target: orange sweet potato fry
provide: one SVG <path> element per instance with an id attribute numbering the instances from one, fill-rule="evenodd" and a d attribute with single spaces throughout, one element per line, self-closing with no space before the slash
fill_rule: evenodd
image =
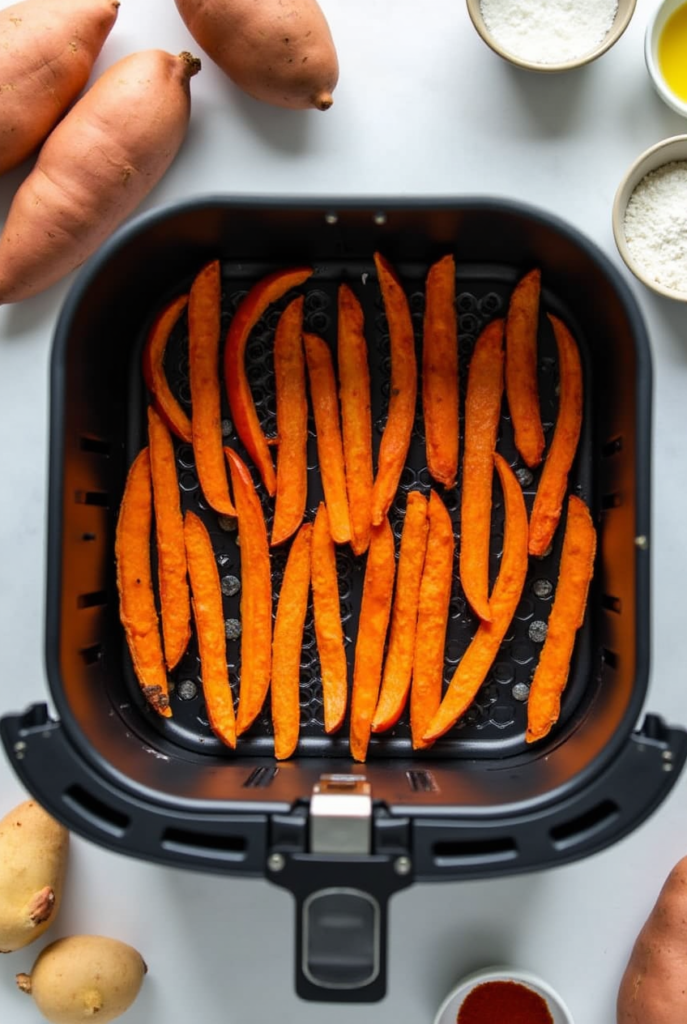
<path id="1" fill-rule="evenodd" d="M 496 445 L 503 391 L 503 337 L 504 321 L 499 319 L 487 325 L 477 340 L 470 364 L 465 409 L 465 436 L 463 460 L 461 515 L 460 577 L 466 598 L 480 619 L 488 622 L 492 618 L 489 603 L 489 553 L 493 472 L 494 468 L 493 455 Z"/>
<path id="2" fill-rule="evenodd" d="M 418 491 L 411 491 L 408 496 L 398 559 L 395 593 L 389 635 L 389 642 L 384 667 L 379 699 L 372 723 L 372 732 L 382 732 L 396 724 L 405 707 L 411 684 L 418 620 L 420 589 L 429 529 L 427 499 Z"/>
<path id="3" fill-rule="evenodd" d="M 537 334 L 541 280 L 540 269 L 534 269 L 524 276 L 517 284 L 511 296 L 506 323 L 506 365 L 505 374 L 508 403 L 514 430 L 515 446 L 528 466 L 535 467 L 541 462 L 545 444 L 540 414 L 537 372 Z"/>
<path id="4" fill-rule="evenodd" d="M 202 685 L 210 726 L 214 734 L 232 749 L 236 747 L 236 720 L 227 664 L 225 627 L 220 579 L 211 539 L 203 523 L 195 513 L 188 511 L 184 519 L 184 532 L 189 574 L 193 598 L 193 608 L 201 663 Z"/>
<path id="5" fill-rule="evenodd" d="M 224 352 L 224 367 L 225 383 L 233 421 L 239 437 L 258 469 L 268 493 L 274 496 L 276 488 L 276 476 L 268 444 L 261 427 L 251 393 L 245 366 L 245 351 L 251 331 L 266 309 L 293 288 L 300 285 L 312 275 L 312 268 L 297 268 L 276 272 L 267 276 L 251 288 L 234 313 L 227 335 Z"/>
<path id="6" fill-rule="evenodd" d="M 417 371 L 413 327 L 408 301 L 398 276 L 387 260 L 376 252 L 374 257 L 389 327 L 391 351 L 391 385 L 388 415 L 379 450 L 377 473 L 373 486 L 372 501 L 372 524 L 380 525 L 394 499 L 408 451 L 415 416 L 417 389 Z"/>
<path id="7" fill-rule="evenodd" d="M 153 587 L 150 554 L 150 538 L 152 523 L 152 488 L 149 450 L 145 447 L 135 459 L 128 474 L 116 528 L 115 551 L 120 618 L 124 629 L 135 672 L 146 700 L 162 716 L 171 717 L 172 713 L 169 703 L 169 693 Z"/>
<path id="8" fill-rule="evenodd" d="M 311 575 L 313 598 L 314 625 L 319 657 L 322 682 L 325 732 L 330 735 L 342 726 L 347 706 L 347 664 L 342 626 L 335 549 L 329 526 L 329 519 L 325 504 L 321 502 L 316 515 L 313 528 L 311 559 Z"/>
<path id="9" fill-rule="evenodd" d="M 183 523 L 173 445 L 169 430 L 155 409 L 148 407 L 148 433 L 158 560 L 158 579 L 165 658 L 169 671 L 176 666 L 186 650 L 191 634 L 190 622 L 191 614 Z"/>
<path id="10" fill-rule="evenodd" d="M 560 383 L 559 410 L 553 437 L 540 478 L 530 519 L 529 551 L 531 555 L 541 556 L 546 552 L 552 540 L 560 518 L 568 481 L 568 476 L 577 448 L 581 429 L 583 406 L 583 386 L 580 356 L 576 342 L 565 324 L 556 317 L 549 315 L 558 348 Z"/>
<path id="11" fill-rule="evenodd" d="M 428 470 L 433 478 L 448 488 L 455 486 L 459 451 L 459 393 L 458 332 L 455 305 L 455 261 L 453 255 L 447 255 L 430 268 L 426 283 L 423 335 L 423 377 L 422 396 Z"/>
<path id="12" fill-rule="evenodd" d="M 205 497 L 215 512 L 235 517 L 236 510 L 230 496 L 221 430 L 221 403 L 218 367 L 220 336 L 220 314 L 221 282 L 219 261 L 213 261 L 205 266 L 194 279 L 189 298 L 188 311 L 189 333 L 189 369 L 192 410 L 192 433 L 194 454 L 199 481 Z"/>
<path id="13" fill-rule="evenodd" d="M 304 523 L 293 540 L 288 557 L 280 592 L 273 634 L 271 701 L 275 756 L 279 760 L 289 758 L 295 750 L 298 742 L 300 719 L 300 667 L 304 624 L 307 610 L 311 573 L 311 560 L 312 524 Z"/>
<path id="14" fill-rule="evenodd" d="M 337 544 L 348 543 L 351 535 L 342 440 L 336 383 L 331 355 L 328 345 L 320 337 L 305 333 L 304 342 L 317 439 L 318 458 L 323 489 L 328 512 L 332 537 Z"/>
<path id="15" fill-rule="evenodd" d="M 247 467 L 233 450 L 224 448 L 229 465 L 238 519 L 240 545 L 242 586 L 241 595 L 241 661 L 239 703 L 237 721 L 237 735 L 241 735 L 250 727 L 261 710 L 269 687 L 271 670 L 272 620 L 272 597 L 271 572 L 267 531 L 261 504 Z"/>
<path id="16" fill-rule="evenodd" d="M 387 518 L 381 524 L 372 528 L 368 552 L 355 653 L 351 709 L 350 740 L 351 756 L 358 761 L 365 761 L 370 737 L 372 720 L 377 704 L 382 671 L 384 649 L 391 608 L 395 569 L 394 536 Z"/>
<path id="17" fill-rule="evenodd" d="M 448 731 L 471 704 L 491 667 L 520 600 L 527 572 L 527 540 L 528 528 L 527 513 L 521 488 L 515 475 L 501 455 L 494 454 L 494 460 L 504 494 L 505 510 L 505 528 L 504 545 L 500 568 L 490 602 L 492 617 L 491 622 L 481 622 L 476 633 L 456 670 L 439 708 L 422 737 L 426 743 L 431 743 Z"/>
<path id="18" fill-rule="evenodd" d="M 190 444 L 192 440 L 191 421 L 171 392 L 164 369 L 164 357 L 167 344 L 173 328 L 187 306 L 189 295 L 182 295 L 172 301 L 163 309 L 154 322 L 148 335 L 142 358 L 142 369 L 145 382 L 160 415 L 170 430 L 180 439 Z"/>
<path id="19" fill-rule="evenodd" d="M 364 335 L 364 321 L 362 308 L 354 293 L 346 284 L 341 284 L 338 295 L 338 363 L 343 443 L 351 534 L 351 546 L 354 554 L 361 555 L 367 550 L 370 538 L 373 473 L 371 407 L 367 342 Z"/>
<path id="20" fill-rule="evenodd" d="M 429 745 L 422 737 L 440 706 L 442 697 L 445 643 L 453 576 L 454 550 L 453 526 L 447 509 L 437 493 L 431 492 L 428 511 L 429 529 L 425 561 L 421 581 L 411 695 L 411 729 L 413 748 L 421 749 Z"/>
<path id="21" fill-rule="evenodd" d="M 571 494 L 568 500 L 568 512 L 557 586 L 548 622 L 548 630 L 531 685 L 528 703 L 528 721 L 526 741 L 530 743 L 545 737 L 559 717 L 561 697 L 567 682 L 576 633 L 583 623 L 589 587 L 592 576 L 596 551 L 596 533 L 588 508 L 581 499 Z"/>
<path id="22" fill-rule="evenodd" d="M 304 300 L 302 296 L 293 300 L 282 313 L 276 331 L 274 348 L 277 432 L 278 438 L 275 513 L 271 541 L 272 546 L 282 543 L 294 533 L 302 523 L 305 510 L 307 491 L 307 403 L 305 379 L 305 364 L 302 336 L 303 308 Z"/>

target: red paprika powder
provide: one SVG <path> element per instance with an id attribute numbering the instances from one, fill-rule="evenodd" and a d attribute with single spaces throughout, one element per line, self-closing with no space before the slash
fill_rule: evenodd
<path id="1" fill-rule="evenodd" d="M 460 1007 L 456 1024 L 553 1024 L 553 1018 L 546 1002 L 539 994 L 521 984 L 510 981 L 493 981 L 478 985 L 467 996 Z"/>

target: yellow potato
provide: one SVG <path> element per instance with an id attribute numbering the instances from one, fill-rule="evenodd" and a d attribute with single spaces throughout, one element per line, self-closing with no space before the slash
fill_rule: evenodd
<path id="1" fill-rule="evenodd" d="M 53 921 L 59 909 L 68 855 L 69 832 L 34 801 L 26 801 L 8 813 L 0 822 L 0 952 L 7 953 L 24 947 L 42 935 Z"/>
<path id="2" fill-rule="evenodd" d="M 84 935 L 60 939 L 48 946 L 38 957 L 30 974 L 17 974 L 17 984 L 21 990 L 31 995 L 43 1016 L 53 1024 L 76 1024 L 93 1019 L 100 1024 L 106 1024 L 124 1013 L 135 1000 L 140 990 L 147 968 L 140 954 L 130 946 L 112 938 Z"/>

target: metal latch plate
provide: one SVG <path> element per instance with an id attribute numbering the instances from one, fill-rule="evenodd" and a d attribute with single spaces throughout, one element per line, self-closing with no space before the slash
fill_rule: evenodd
<path id="1" fill-rule="evenodd" d="M 314 787 L 310 803 L 310 852 L 316 854 L 355 855 L 367 855 L 371 853 L 372 835 L 372 804 L 371 787 L 363 775 L 322 775 Z"/>

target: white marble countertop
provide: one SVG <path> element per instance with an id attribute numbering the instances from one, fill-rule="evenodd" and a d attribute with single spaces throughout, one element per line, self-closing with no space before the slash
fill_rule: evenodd
<path id="1" fill-rule="evenodd" d="M 566 218 L 595 241 L 628 278 L 645 316 L 654 356 L 653 575 L 653 649 L 647 709 L 687 726 L 684 674 L 684 582 L 687 576 L 685 448 L 687 377 L 687 308 L 649 293 L 625 271 L 612 240 L 610 211 L 617 182 L 636 155 L 661 138 L 687 131 L 687 122 L 669 111 L 653 93 L 643 62 L 643 34 L 654 0 L 639 0 L 633 22 L 617 45 L 597 62 L 577 72 L 545 77 L 515 70 L 497 58 L 476 35 L 462 0 L 432 0 L 419 6 L 409 0 L 321 0 L 337 43 L 342 73 L 334 107 L 327 114 L 281 111 L 242 96 L 209 61 L 192 84 L 194 109 L 189 137 L 177 161 L 143 208 L 202 193 L 373 195 L 499 195 L 529 202 Z M 293 919 L 291 897 L 265 883 L 198 875 L 127 860 L 75 839 L 65 906 L 51 935 L 94 931 L 119 937 L 141 948 L 151 968 L 143 992 L 126 1019 L 131 1024 L 231 1024 L 261 1024 L 275 1018 L 287 1024 L 430 1023 L 446 992 L 462 974 L 487 963 L 510 962 L 543 975 L 566 999 L 578 1024 L 612 1024 L 617 987 L 632 943 L 671 865 L 687 852 L 687 773 L 650 821 L 614 847 L 576 864 L 541 873 L 468 884 L 417 885 L 391 901 L 388 997 L 379 1004 L 356 1008 L 301 1003 L 292 987 Z M 0 629 L 4 666 L 0 679 L 0 713 L 46 698 L 43 635 L 48 360 L 55 318 L 71 282 L 70 278 L 30 302 L 0 309 L 0 560 Z M 161 47 L 176 52 L 193 46 L 171 0 L 125 0 L 96 71 L 138 48 Z M 0 1020 L 23 1024 L 39 1019 L 36 1009 L 12 986 L 15 972 L 29 968 L 41 944 L 0 959 Z M 0 809 L 8 809 L 24 795 L 4 757 L 0 761 Z M 0 181 L 0 220 L 27 167 Z"/>

